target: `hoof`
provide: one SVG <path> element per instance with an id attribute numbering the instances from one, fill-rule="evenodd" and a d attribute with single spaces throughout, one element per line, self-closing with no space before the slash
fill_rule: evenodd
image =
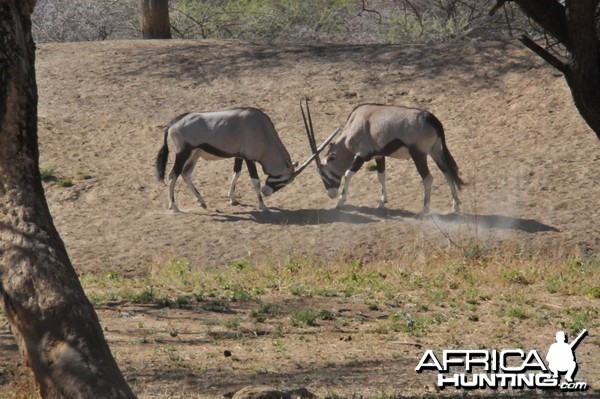
<path id="1" fill-rule="evenodd" d="M 203 209 L 207 209 L 207 207 L 205 203 L 200 203 L 200 205 Z"/>
<path id="2" fill-rule="evenodd" d="M 378 209 L 382 210 L 386 208 L 385 206 L 385 202 L 378 202 L 377 206 L 377 210 Z"/>
<path id="3" fill-rule="evenodd" d="M 235 206 L 240 205 L 239 201 L 235 200 L 230 200 L 230 205 L 231 205 Z"/>
<path id="4" fill-rule="evenodd" d="M 169 209 L 172 214 L 176 214 L 180 213 L 180 210 L 175 206 L 170 207 Z"/>

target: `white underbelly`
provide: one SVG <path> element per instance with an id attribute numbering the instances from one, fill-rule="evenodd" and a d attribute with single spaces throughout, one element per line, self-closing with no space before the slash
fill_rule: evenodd
<path id="1" fill-rule="evenodd" d="M 410 159 L 410 155 L 409 151 L 407 147 L 402 147 L 397 150 L 389 155 L 389 157 L 397 159 Z"/>
<path id="2" fill-rule="evenodd" d="M 214 155 L 202 150 L 197 150 L 201 158 L 208 161 L 212 161 L 225 159 L 225 158 Z"/>

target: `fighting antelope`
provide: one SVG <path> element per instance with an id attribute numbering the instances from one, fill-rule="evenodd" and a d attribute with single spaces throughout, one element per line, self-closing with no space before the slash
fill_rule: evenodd
<path id="1" fill-rule="evenodd" d="M 167 124 L 164 131 L 164 143 L 156 158 L 156 169 L 159 180 L 164 181 L 168 152 L 167 139 L 170 135 L 175 151 L 175 162 L 169 176 L 169 209 L 178 212 L 174 196 L 174 189 L 177 178 L 181 175 L 201 206 L 206 208 L 203 198 L 192 182 L 191 175 L 200 157 L 206 160 L 216 160 L 234 157 L 233 175 L 228 195 L 232 205 L 238 204 L 235 192 L 237 182 L 244 160 L 248 169 L 260 209 L 264 211 L 268 210 L 263 201 L 262 195 L 269 196 L 291 182 L 294 176 L 294 167 L 289 154 L 280 139 L 269 117 L 260 110 L 253 108 L 238 108 L 233 110 L 184 114 L 177 117 Z M 255 162 L 259 163 L 268 176 L 262 190 Z"/>
<path id="2" fill-rule="evenodd" d="M 269 196 L 291 182 L 311 162 L 315 155 L 311 156 L 295 171 L 296 164 L 292 163 L 288 152 L 281 141 L 269 117 L 260 110 L 253 108 L 240 108 L 223 111 L 184 114 L 177 117 L 167 124 L 164 131 L 164 143 L 157 156 L 155 165 L 158 179 L 164 181 L 168 152 L 167 139 L 170 135 L 175 151 L 175 163 L 169 175 L 169 209 L 178 212 L 174 196 L 174 189 L 177 178 L 181 175 L 201 206 L 206 208 L 203 198 L 192 182 L 191 175 L 200 157 L 206 160 L 216 160 L 234 157 L 233 174 L 228 195 L 232 205 L 238 205 L 235 192 L 237 182 L 244 160 L 248 169 L 260 209 L 268 212 L 261 195 Z M 255 162 L 259 163 L 268 176 L 262 190 Z M 317 155 L 333 137 L 333 135 L 316 151 Z"/>
<path id="3" fill-rule="evenodd" d="M 325 159 L 321 162 L 316 154 L 317 168 L 330 198 L 336 198 L 343 176 L 345 181 L 337 206 L 342 207 L 347 200 L 349 187 L 352 177 L 367 160 L 375 159 L 380 184 L 382 192 L 378 207 L 383 208 L 388 201 L 385 180 L 385 157 L 404 159 L 412 158 L 419 173 L 423 180 L 424 190 L 424 205 L 418 215 L 422 216 L 429 213 L 432 178 L 427 163 L 427 155 L 430 155 L 443 173 L 450 188 L 453 200 L 453 212 L 459 212 L 459 200 L 457 192 L 465 183 L 459 176 L 458 166 L 447 148 L 442 123 L 432 114 L 423 110 L 402 107 L 371 104 L 363 104 L 356 107 L 350 114 L 339 135 L 330 145 Z M 308 125 L 302 108 L 305 125 L 313 153 L 317 154 L 310 113 L 307 102 Z"/>

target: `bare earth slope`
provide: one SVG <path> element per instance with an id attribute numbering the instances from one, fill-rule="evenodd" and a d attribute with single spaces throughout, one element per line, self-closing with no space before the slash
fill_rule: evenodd
<path id="1" fill-rule="evenodd" d="M 73 188 L 46 185 L 53 217 L 79 273 L 100 273 L 115 270 L 131 275 L 145 275 L 153 262 L 173 256 L 191 260 L 196 267 L 225 265 L 236 259 L 284 258 L 293 253 L 339 258 L 386 259 L 411 246 L 448 245 L 447 236 L 464 244 L 478 240 L 491 246 L 508 240 L 524 246 L 579 246 L 586 252 L 600 249 L 600 156 L 598 142 L 578 115 L 562 77 L 526 51 L 511 43 L 375 46 L 334 45 L 316 46 L 271 46 L 240 42 L 188 41 L 150 42 L 128 41 L 39 45 L 37 66 L 40 97 L 40 147 L 42 167 L 56 167 L 58 175 L 75 178 Z M 435 113 L 445 126 L 448 144 L 468 185 L 461 193 L 464 217 L 450 217 L 450 193 L 435 163 L 429 162 L 434 175 L 432 210 L 434 220 L 413 219 L 422 204 L 423 186 L 412 162 L 392 161 L 388 162 L 389 213 L 373 212 L 380 193 L 375 174 L 362 171 L 354 179 L 347 210 L 336 212 L 312 166 L 290 186 L 265 200 L 273 210 L 269 215 L 260 213 L 245 169 L 238 185 L 242 206 L 230 206 L 226 197 L 233 161 L 200 162 L 193 177 L 209 208 L 202 211 L 181 179 L 175 196 L 184 213 L 175 216 L 166 210 L 166 187 L 156 182 L 152 164 L 164 137 L 161 126 L 182 112 L 253 106 L 267 111 L 294 160 L 303 160 L 309 152 L 297 103 L 305 96 L 311 97 L 317 135 L 323 138 L 344 120 L 356 103 L 371 102 L 421 107 Z M 79 178 L 88 173 L 92 179 Z"/>

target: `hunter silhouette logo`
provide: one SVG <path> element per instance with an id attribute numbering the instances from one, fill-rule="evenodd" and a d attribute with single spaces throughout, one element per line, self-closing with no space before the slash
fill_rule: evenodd
<path id="1" fill-rule="evenodd" d="M 577 370 L 577 365 L 574 353 L 576 347 L 587 334 L 587 329 L 584 329 L 571 343 L 567 343 L 567 338 L 564 332 L 560 331 L 556 334 L 556 343 L 552 344 L 549 349 L 546 358 L 548 364 L 548 368 L 552 371 L 554 378 L 558 378 L 560 372 L 566 372 L 566 382 L 573 383 L 573 378 Z"/>
<path id="2" fill-rule="evenodd" d="M 560 389 L 564 391 L 582 391 L 587 389 L 587 383 L 583 381 L 575 381 L 574 377 L 578 368 L 575 355 L 575 350 L 588 333 L 585 329 L 569 344 L 565 332 L 559 331 L 556 335 L 556 342 L 550 345 L 545 361 L 535 349 L 526 352 L 521 349 L 489 350 L 481 349 L 471 350 L 455 349 L 443 351 L 439 361 L 433 350 L 426 350 L 414 371 L 420 372 L 428 370 L 438 370 L 437 386 L 440 388 L 451 387 L 458 389 L 483 389 L 487 388 L 498 389 L 525 389 Z M 565 374 L 565 381 L 561 382 L 560 374 Z M 457 368 L 461 368 L 463 372 L 453 372 Z"/>

